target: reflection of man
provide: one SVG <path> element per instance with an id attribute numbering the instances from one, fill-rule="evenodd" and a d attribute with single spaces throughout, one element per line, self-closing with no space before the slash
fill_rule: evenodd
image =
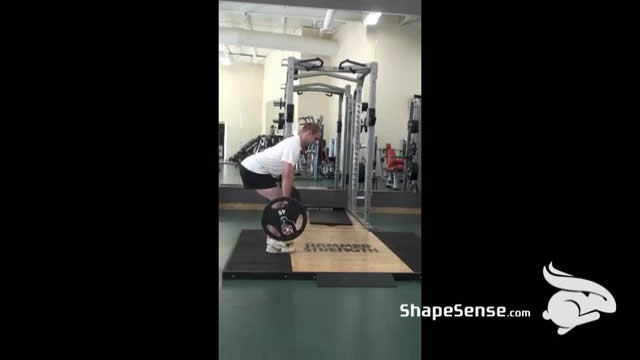
<path id="1" fill-rule="evenodd" d="M 281 197 L 290 197 L 295 173 L 294 166 L 299 158 L 301 148 L 317 141 L 321 135 L 321 129 L 317 124 L 309 123 L 303 126 L 298 135 L 294 135 L 263 151 L 250 156 L 243 160 L 240 166 L 240 173 L 245 189 L 255 189 L 262 196 L 269 200 Z M 292 241 L 286 242 L 274 240 L 267 236 L 267 244 L 266 251 L 272 253 L 289 253 L 295 250 L 292 245 Z M 276 179 L 282 175 L 282 187 L 277 186 Z"/>

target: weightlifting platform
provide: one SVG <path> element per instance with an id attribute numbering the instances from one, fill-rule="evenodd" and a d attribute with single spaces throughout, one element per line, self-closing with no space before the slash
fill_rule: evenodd
<path id="1" fill-rule="evenodd" d="M 348 213 L 347 215 L 352 225 L 334 225 L 314 224 L 313 219 L 308 223 L 304 232 L 294 241 L 296 252 L 289 254 L 271 254 L 266 252 L 266 234 L 261 230 L 242 230 L 238 240 L 222 272 L 222 279 L 274 279 L 313 280 L 343 274 L 358 276 L 389 276 L 396 280 L 421 280 L 421 239 L 415 233 L 397 232 L 370 232 Z"/>

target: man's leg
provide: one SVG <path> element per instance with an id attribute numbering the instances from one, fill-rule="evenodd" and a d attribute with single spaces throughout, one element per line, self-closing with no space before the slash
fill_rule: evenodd
<path id="1" fill-rule="evenodd" d="M 286 242 L 278 241 L 273 239 L 267 235 L 267 252 L 274 253 L 290 253 L 296 250 L 293 246 L 293 241 Z M 281 187 L 272 187 L 274 188 L 262 189 L 257 189 L 258 194 L 264 197 L 269 201 L 283 196 L 282 189 Z M 270 231 L 279 234 L 280 232 L 272 226 L 270 226 Z"/>
<path id="2" fill-rule="evenodd" d="M 282 188 L 280 187 L 272 187 L 274 188 L 262 189 L 257 189 L 258 194 L 259 194 L 264 197 L 269 201 L 270 201 L 279 197 L 282 197 Z"/>
<path id="3" fill-rule="evenodd" d="M 282 197 L 282 189 L 279 187 L 272 187 L 274 188 L 260 189 L 256 189 L 259 195 L 260 195 L 266 198 L 269 202 L 274 199 L 281 197 Z M 280 234 L 278 230 L 270 226 L 270 230 L 277 234 Z"/>

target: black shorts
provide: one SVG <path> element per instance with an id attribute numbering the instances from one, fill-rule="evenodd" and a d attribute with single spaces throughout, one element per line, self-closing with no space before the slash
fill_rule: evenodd
<path id="1" fill-rule="evenodd" d="M 268 174 L 258 174 L 251 171 L 246 168 L 240 164 L 239 166 L 240 174 L 243 184 L 245 189 L 264 189 L 273 188 L 278 186 L 275 178 Z"/>

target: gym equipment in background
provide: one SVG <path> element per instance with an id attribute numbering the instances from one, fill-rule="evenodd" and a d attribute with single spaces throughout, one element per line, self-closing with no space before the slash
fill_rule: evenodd
<path id="1" fill-rule="evenodd" d="M 395 149 L 391 148 L 391 144 L 387 143 L 385 151 L 386 169 L 387 169 L 386 186 L 391 187 L 395 190 L 399 190 L 398 183 L 398 177 L 404 172 L 405 168 L 405 160 L 400 156 L 396 156 Z"/>
<path id="2" fill-rule="evenodd" d="M 342 165 L 339 159 L 336 168 L 336 189 L 343 189 L 345 176 L 350 173 L 352 179 L 359 179 L 360 150 L 366 147 L 365 156 L 365 178 L 363 195 L 358 194 L 358 182 L 353 180 L 347 189 L 347 210 L 364 225 L 368 227 L 371 208 L 371 195 L 373 179 L 373 169 L 376 114 L 376 87 L 378 68 L 378 62 L 360 63 L 347 59 L 340 62 L 338 67 L 332 66 L 325 66 L 323 59 L 317 58 L 300 60 L 290 56 L 281 65 L 287 67 L 285 90 L 285 121 L 284 138 L 293 135 L 294 107 L 293 97 L 295 92 L 299 95 L 305 91 L 316 91 L 340 95 L 340 108 L 338 122 L 338 134 L 337 139 L 341 138 L 342 130 L 342 98 L 346 98 L 346 119 L 344 139 L 344 173 L 339 173 Z M 350 98 L 351 87 L 340 88 L 332 85 L 316 83 L 312 84 L 294 85 L 295 80 L 318 76 L 328 76 L 356 83 L 353 98 Z M 367 77 L 370 83 L 368 106 L 363 106 L 362 97 L 362 88 Z M 360 140 L 362 129 L 366 130 L 369 146 L 362 145 Z M 337 140 L 337 149 L 340 155 L 341 143 Z M 358 211 L 358 201 L 362 202 L 362 211 Z M 341 155 L 335 158 L 340 159 Z M 363 112 L 367 115 L 362 116 Z"/>
<path id="3" fill-rule="evenodd" d="M 403 173 L 403 190 L 407 191 L 407 185 L 409 185 L 409 191 L 419 191 L 418 184 L 421 178 L 419 173 L 421 161 L 421 95 L 414 95 L 413 99 L 410 102 L 410 118 L 408 122 L 408 131 L 406 143 L 407 145 L 404 155 L 406 162 Z"/>
<path id="4" fill-rule="evenodd" d="M 240 163 L 247 157 L 251 155 L 255 154 L 275 145 L 281 141 L 283 137 L 279 135 L 259 135 L 248 142 L 235 154 L 229 158 L 229 162 Z"/>

